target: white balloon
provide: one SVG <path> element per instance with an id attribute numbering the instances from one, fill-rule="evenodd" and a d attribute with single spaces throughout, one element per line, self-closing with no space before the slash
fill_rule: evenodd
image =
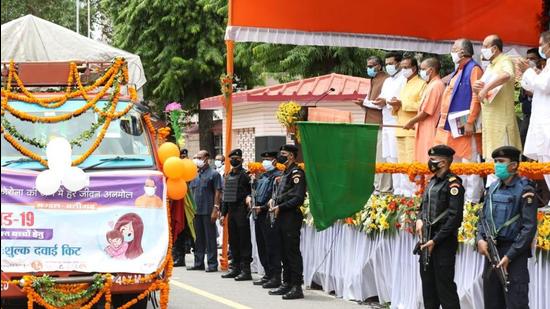
<path id="1" fill-rule="evenodd" d="M 49 142 L 46 149 L 46 154 L 48 161 L 48 168 L 53 171 L 57 174 L 59 178 L 63 178 L 68 169 L 71 165 L 72 158 L 71 157 L 72 152 L 70 144 L 66 139 L 62 138 L 56 137 Z"/>
<path id="2" fill-rule="evenodd" d="M 61 179 L 51 170 L 46 170 L 39 173 L 37 177 L 35 182 L 35 186 L 38 192 L 39 192 L 43 195 L 51 195 L 57 192 L 60 187 L 61 183 Z"/>
<path id="3" fill-rule="evenodd" d="M 62 181 L 63 186 L 67 189 L 74 192 L 82 189 L 89 186 L 89 176 L 81 169 L 77 167 L 71 167 L 66 170 L 66 172 L 63 176 Z"/>

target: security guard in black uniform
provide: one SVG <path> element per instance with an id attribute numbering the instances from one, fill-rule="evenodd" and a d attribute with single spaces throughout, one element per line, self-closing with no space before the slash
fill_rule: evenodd
<path id="1" fill-rule="evenodd" d="M 501 259 L 497 267 L 503 267 L 508 276 L 508 292 L 505 293 L 496 271 L 492 271 L 493 267 L 487 260 L 483 277 L 484 281 L 484 302 L 487 309 L 497 309 L 506 308 L 510 309 L 529 308 L 529 274 L 527 265 L 528 259 L 531 255 L 531 245 L 536 234 L 537 226 L 537 200 L 535 196 L 536 188 L 533 182 L 517 175 L 521 152 L 517 148 L 510 146 L 504 146 L 493 151 L 492 156 L 495 162 L 495 174 L 499 179 L 490 185 L 486 193 L 484 205 L 478 225 L 477 241 L 478 251 L 488 257 L 488 249 L 487 236 L 489 232 L 496 237 L 497 250 Z M 487 231 L 482 223 L 486 223 L 487 228 L 493 231 Z"/>
<path id="2" fill-rule="evenodd" d="M 242 151 L 239 149 L 234 149 L 229 155 L 232 168 L 230 172 L 225 178 L 225 182 L 222 203 L 222 215 L 221 220 L 222 224 L 226 215 L 229 214 L 228 222 L 229 230 L 229 240 L 232 256 L 232 262 L 234 266 L 231 271 L 223 275 L 222 278 L 233 278 L 238 281 L 252 280 L 250 266 L 252 259 L 252 255 L 251 234 L 247 208 L 245 201 L 246 197 L 250 195 L 251 190 L 249 177 L 246 170 L 242 168 Z"/>
<path id="3" fill-rule="evenodd" d="M 428 263 L 424 266 L 422 257 L 420 261 L 421 265 L 420 269 L 424 306 L 428 309 L 439 309 L 441 304 L 443 309 L 460 308 L 456 285 L 454 281 L 456 251 L 458 247 L 458 230 L 462 222 L 464 198 L 464 190 L 461 179 L 449 171 L 455 151 L 450 147 L 443 145 L 438 145 L 431 148 L 428 152 L 429 157 L 428 166 L 430 171 L 434 173 L 423 195 L 419 217 L 416 223 L 416 232 L 422 239 L 422 230 L 427 231 L 427 237 L 428 241 L 422 244 L 419 249 L 423 250 L 427 249 L 429 253 Z"/>
<path id="4" fill-rule="evenodd" d="M 283 283 L 275 290 L 269 292 L 270 295 L 283 295 L 282 299 L 296 299 L 304 297 L 301 286 L 303 282 L 303 262 L 300 250 L 300 230 L 302 225 L 303 217 L 300 207 L 303 203 L 305 198 L 306 190 L 305 176 L 304 171 L 299 168 L 295 162 L 298 154 L 298 148 L 293 145 L 285 145 L 281 147 L 277 160 L 280 163 L 285 165 L 285 170 L 283 175 L 276 186 L 270 205 L 269 211 L 275 215 L 278 227 L 278 233 L 281 240 L 282 248 L 283 276 Z"/>
<path id="5" fill-rule="evenodd" d="M 280 286 L 281 282 L 281 244 L 274 225 L 269 218 L 268 213 L 268 202 L 272 196 L 275 180 L 283 174 L 276 167 L 276 159 L 278 152 L 274 151 L 272 152 L 265 152 L 260 155 L 263 158 L 262 165 L 265 171 L 257 180 L 253 182 L 254 194 L 254 199 L 248 196 L 247 201 L 251 212 L 255 212 L 255 235 L 258 251 L 260 261 L 265 271 L 265 275 L 259 280 L 254 282 L 254 285 L 260 285 L 264 288 L 276 288 Z M 251 205 L 253 200 L 256 205 Z"/>

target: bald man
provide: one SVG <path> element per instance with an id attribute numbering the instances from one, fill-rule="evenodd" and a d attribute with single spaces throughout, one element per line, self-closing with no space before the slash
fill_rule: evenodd
<path id="1" fill-rule="evenodd" d="M 146 178 L 144 185 L 144 194 L 137 198 L 135 202 L 135 207 L 162 208 L 162 199 L 156 195 L 156 183 L 150 178 Z"/>
<path id="2" fill-rule="evenodd" d="M 440 61 L 436 58 L 430 58 L 423 60 L 420 66 L 420 76 L 424 81 L 428 83 L 426 90 L 422 97 L 422 101 L 419 108 L 417 115 L 410 120 L 404 125 L 404 129 L 410 130 L 414 130 L 416 125 L 415 148 L 415 161 L 420 162 L 427 162 L 429 158 L 428 151 L 434 144 L 434 140 L 436 131 L 436 127 L 439 119 L 442 97 L 445 87 L 442 81 L 439 73 L 441 66 Z"/>
<path id="3" fill-rule="evenodd" d="M 513 146 L 521 150 L 522 146 L 520 136 L 514 105 L 515 87 L 515 69 L 511 58 L 503 53 L 503 42 L 499 36 L 495 35 L 489 35 L 484 39 L 481 51 L 483 58 L 491 62 L 482 78 L 474 83 L 474 91 L 478 96 L 482 104 L 482 146 L 483 154 L 488 160 L 492 160 L 489 155 L 497 148 L 503 146 Z"/>

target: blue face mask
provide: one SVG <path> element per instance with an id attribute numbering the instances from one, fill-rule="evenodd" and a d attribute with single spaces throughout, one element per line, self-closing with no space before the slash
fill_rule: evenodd
<path id="1" fill-rule="evenodd" d="M 275 168 L 272 163 L 272 161 L 268 160 L 263 160 L 262 163 L 263 168 L 267 171 L 271 171 Z"/>
<path id="2" fill-rule="evenodd" d="M 541 46 L 540 45 L 538 51 L 540 56 L 544 59 L 547 59 L 548 57 L 543 51 L 543 47 Z"/>
<path id="3" fill-rule="evenodd" d="M 510 177 L 511 175 L 512 174 L 508 171 L 508 167 L 509 163 L 504 163 L 499 162 L 495 163 L 495 174 L 499 179 L 504 180 Z"/>
<path id="4" fill-rule="evenodd" d="M 395 65 L 386 65 L 386 71 L 390 76 L 394 76 L 398 71 Z"/>
<path id="5" fill-rule="evenodd" d="M 374 78 L 376 76 L 377 72 L 374 67 L 368 67 L 367 70 L 367 75 L 372 78 Z"/>

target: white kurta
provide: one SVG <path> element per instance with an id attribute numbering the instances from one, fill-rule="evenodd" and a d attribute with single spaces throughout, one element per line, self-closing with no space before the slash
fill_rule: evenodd
<path id="1" fill-rule="evenodd" d="M 530 121 L 524 148 L 524 155 L 540 162 L 550 162 L 550 61 L 548 61 L 542 72 L 538 74 L 532 69 L 528 69 L 524 74 L 522 78 L 521 84 L 524 89 L 533 93 L 531 113 Z M 545 175 L 544 177 L 547 184 L 550 188 L 550 175 Z"/>
<path id="2" fill-rule="evenodd" d="M 394 97 L 398 98 L 402 88 L 405 86 L 407 80 L 400 72 L 395 75 L 388 77 L 384 82 L 381 90 L 380 97 L 386 99 L 384 100 L 389 101 Z M 382 127 L 382 156 L 385 158 L 397 158 L 397 150 L 395 132 L 395 128 Z M 396 117 L 392 115 L 392 107 L 388 103 L 382 110 L 382 118 L 383 125 L 397 125 L 397 121 Z M 369 102 L 365 99 L 364 105 L 370 108 L 381 109 L 381 108 Z"/>
<path id="3" fill-rule="evenodd" d="M 541 161 L 542 157 L 546 157 L 546 161 L 550 161 L 550 62 L 548 62 L 542 72 L 538 74 L 532 69 L 528 69 L 524 74 L 522 78 L 521 84 L 524 89 L 533 93 L 531 115 L 530 121 L 525 143 L 524 151 L 524 155 L 530 158 Z"/>

